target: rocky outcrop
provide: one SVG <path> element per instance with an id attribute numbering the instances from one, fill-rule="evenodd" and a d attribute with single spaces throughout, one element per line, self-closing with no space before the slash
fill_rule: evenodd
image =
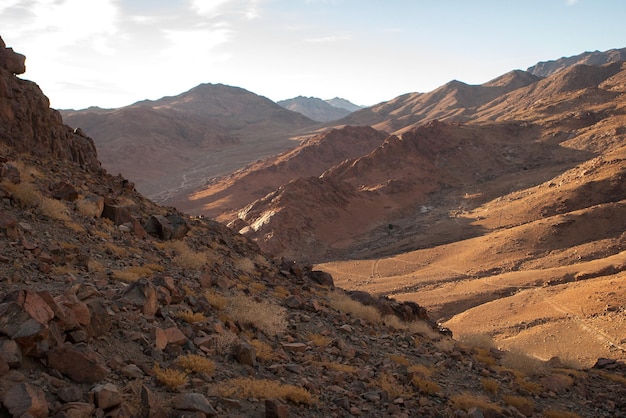
<path id="1" fill-rule="evenodd" d="M 63 124 L 61 116 L 57 111 L 50 108 L 49 100 L 35 83 L 20 79 L 15 75 L 25 72 L 25 57 L 6 47 L 4 43 L 0 37 L 0 118 L 3 122 L 0 126 L 0 141 L 10 145 L 20 152 L 25 152 L 49 154 L 55 158 L 71 161 L 88 170 L 98 170 L 100 166 L 93 140 L 78 130 L 74 130 L 68 126 Z"/>

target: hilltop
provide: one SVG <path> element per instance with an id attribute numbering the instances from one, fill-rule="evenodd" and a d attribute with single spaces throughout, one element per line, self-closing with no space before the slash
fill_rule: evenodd
<path id="1" fill-rule="evenodd" d="M 420 305 L 379 298 L 360 292 L 350 294 L 335 288 L 331 276 L 308 266 L 267 256 L 250 240 L 209 219 L 193 219 L 173 209 L 159 206 L 135 191 L 133 183 L 120 176 L 111 176 L 99 164 L 92 139 L 64 124 L 36 84 L 15 76 L 23 71 L 24 58 L 0 42 L 0 142 L 0 275 L 0 398 L 2 415 L 17 417 L 54 417 L 285 416 L 534 416 L 560 417 L 625 415 L 624 364 L 605 358 L 592 367 L 576 371 L 555 358 L 546 363 L 496 349 L 487 339 L 451 340 L 449 332 L 438 328 Z"/>

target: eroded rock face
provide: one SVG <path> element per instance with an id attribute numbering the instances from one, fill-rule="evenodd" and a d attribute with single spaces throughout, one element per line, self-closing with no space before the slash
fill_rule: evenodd
<path id="1" fill-rule="evenodd" d="M 49 100 L 35 83 L 20 79 L 15 75 L 25 72 L 25 57 L 7 47 L 0 37 L 0 120 L 4 121 L 0 127 L 0 140 L 14 147 L 21 152 L 31 152 L 35 154 L 47 154 L 60 159 L 72 161 L 89 170 L 96 170 L 100 168 L 94 143 L 92 139 L 64 124 L 59 112 L 50 108 Z"/>

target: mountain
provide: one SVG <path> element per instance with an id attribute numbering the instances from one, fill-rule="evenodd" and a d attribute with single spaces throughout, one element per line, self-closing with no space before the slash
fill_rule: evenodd
<path id="1" fill-rule="evenodd" d="M 613 49 L 605 51 L 601 51 L 585 52 L 575 56 L 567 57 L 563 57 L 556 60 L 552 60 L 538 63 L 528 68 L 527 71 L 534 75 L 542 77 L 546 77 L 556 72 L 572 66 L 580 64 L 595 65 L 601 65 L 614 62 L 626 60 L 626 48 L 620 49 Z"/>
<path id="2" fill-rule="evenodd" d="M 132 180 L 140 191 L 157 200 L 163 200 L 178 187 L 191 187 L 207 178 L 232 171 L 244 164 L 265 156 L 280 152 L 295 145 L 292 136 L 299 131 L 316 123 L 298 113 L 289 111 L 267 99 L 240 88 L 217 84 L 202 84 L 182 94 L 153 101 L 147 100 L 117 109 L 90 108 L 78 111 L 65 110 L 61 112 L 66 123 L 79 127 L 87 134 L 96 139 L 102 163 L 107 170 L 124 175 Z"/>
<path id="3" fill-rule="evenodd" d="M 448 330 L 438 328 L 420 305 L 334 288 L 332 275 L 306 265 L 267 257 L 254 243 L 212 220 L 188 217 L 172 208 L 158 206 L 134 190 L 131 183 L 121 176 L 111 176 L 96 163 L 93 143 L 63 123 L 36 84 L 15 77 L 23 70 L 23 58 L 0 42 L 0 191 L 0 369 L 0 408 L 3 416 L 20 417 L 196 417 L 219 416 L 313 417 L 386 415 L 393 416 L 572 416 L 572 409 L 583 416 L 618 417 L 625 408 L 626 390 L 623 382 L 624 364 L 609 358 L 599 359 L 591 368 L 575 369 L 555 358 L 546 363 L 517 353 L 502 351 L 485 337 L 455 341 Z"/>
<path id="4" fill-rule="evenodd" d="M 298 97 L 277 102 L 281 106 L 292 111 L 300 113 L 315 121 L 326 122 L 337 120 L 351 113 L 351 111 L 341 107 L 336 107 L 321 99 L 313 97 L 308 97 L 298 96 Z"/>
<path id="5" fill-rule="evenodd" d="M 351 112 L 353 112 L 359 110 L 363 108 L 363 106 L 356 105 L 345 99 L 337 97 L 336 97 L 332 99 L 326 99 L 325 102 L 326 102 L 332 106 L 339 108 L 345 109 Z"/>

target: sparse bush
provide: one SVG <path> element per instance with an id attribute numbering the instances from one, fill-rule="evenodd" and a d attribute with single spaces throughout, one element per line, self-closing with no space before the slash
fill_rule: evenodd
<path id="1" fill-rule="evenodd" d="M 98 205 L 98 204 L 95 200 L 85 199 L 81 199 L 76 202 L 76 209 L 80 215 L 87 217 L 94 218 L 101 216 L 102 211 L 102 207 Z"/>
<path id="2" fill-rule="evenodd" d="M 256 270 L 256 266 L 254 261 L 248 258 L 243 257 L 237 259 L 233 261 L 234 268 L 245 273 L 250 274 L 254 273 Z"/>
<path id="3" fill-rule="evenodd" d="M 170 389 L 173 390 L 187 383 L 188 379 L 187 374 L 181 371 L 173 369 L 167 368 L 163 369 L 156 363 L 153 368 L 157 381 L 164 385 Z"/>
<path id="4" fill-rule="evenodd" d="M 176 364 L 188 372 L 187 373 L 195 372 L 198 373 L 204 373 L 210 375 L 214 372 L 215 368 L 215 363 L 211 360 L 201 355 L 191 354 L 186 354 L 188 355 L 181 356 L 176 359 Z"/>
<path id="5" fill-rule="evenodd" d="M 237 334 L 227 330 L 214 336 L 214 341 L 216 352 L 220 354 L 225 354 L 230 353 L 232 347 L 238 339 Z"/>
<path id="6" fill-rule="evenodd" d="M 35 208 L 39 206 L 43 198 L 41 193 L 33 184 L 26 182 L 15 184 L 8 182 L 3 182 L 4 187 L 9 190 L 14 200 L 23 208 Z"/>
<path id="7" fill-rule="evenodd" d="M 117 256 L 118 258 L 122 258 L 128 256 L 128 252 L 126 249 L 119 246 L 111 242 L 105 242 L 104 245 L 105 251 L 110 254 Z"/>
<path id="8" fill-rule="evenodd" d="M 207 301 L 213 308 L 217 310 L 221 310 L 225 308 L 228 304 L 228 298 L 222 295 L 211 289 L 206 291 L 204 295 Z"/>
<path id="9" fill-rule="evenodd" d="M 235 320 L 242 324 L 250 324 L 263 332 L 270 337 L 284 331 L 287 325 L 286 314 L 286 310 L 282 307 L 267 301 L 257 301 L 251 297 L 241 294 L 237 294 L 229 298 L 229 303 L 226 310 Z"/>
<path id="10" fill-rule="evenodd" d="M 357 367 L 350 365 L 334 362 L 325 361 L 319 363 L 320 366 L 335 370 L 344 373 L 356 373 L 357 369 Z"/>
<path id="11" fill-rule="evenodd" d="M 481 384 L 484 390 L 495 395 L 498 392 L 500 388 L 500 383 L 496 380 L 488 378 L 485 378 L 481 379 Z"/>
<path id="12" fill-rule="evenodd" d="M 176 253 L 176 255 L 173 260 L 175 264 L 183 268 L 194 269 L 201 269 L 208 261 L 209 258 L 206 252 L 194 252 L 184 241 L 176 240 L 168 241 L 167 246 Z"/>
<path id="13" fill-rule="evenodd" d="M 329 306 L 332 308 L 360 319 L 366 320 L 372 324 L 378 324 L 381 320 L 381 316 L 378 310 L 371 306 L 366 306 L 359 302 L 354 300 L 345 294 L 337 292 L 332 292 L 329 296 Z"/>
<path id="14" fill-rule="evenodd" d="M 394 376 L 388 373 L 382 372 L 378 377 L 372 384 L 377 386 L 388 394 L 390 398 L 395 399 L 401 397 L 407 397 L 411 396 L 404 386 L 400 384 Z"/>
<path id="15" fill-rule="evenodd" d="M 524 397 L 512 395 L 503 395 L 502 398 L 506 404 L 513 406 L 519 410 L 523 414 L 526 416 L 531 416 L 534 411 L 535 405 L 533 401 Z"/>
<path id="16" fill-rule="evenodd" d="M 224 397 L 265 399 L 272 398 L 278 398 L 294 402 L 300 404 L 311 404 L 315 402 L 314 398 L 307 390 L 293 385 L 285 384 L 275 381 L 267 379 L 258 379 L 241 377 L 221 382 L 216 388 L 218 395 Z"/>
<path id="17" fill-rule="evenodd" d="M 279 285 L 280 286 L 276 286 L 273 290 L 273 295 L 278 299 L 285 299 L 292 294 L 291 293 L 285 286 Z"/>
<path id="18" fill-rule="evenodd" d="M 484 412 L 485 411 L 493 411 L 497 413 L 502 413 L 502 408 L 498 405 L 491 402 L 484 396 L 471 394 L 472 393 L 463 392 L 463 393 L 455 395 L 450 396 L 449 401 L 454 407 L 464 410 L 466 412 L 475 407 L 480 409 Z"/>
<path id="19" fill-rule="evenodd" d="M 128 283 L 136 281 L 142 278 L 146 278 L 151 277 L 154 273 L 154 271 L 148 267 L 144 266 L 131 266 L 123 270 L 115 270 L 111 273 L 113 278 Z"/>
<path id="20" fill-rule="evenodd" d="M 62 202 L 58 200 L 44 197 L 40 201 L 40 209 L 43 215 L 56 220 L 65 221 L 70 221 L 70 216 L 69 211 L 66 205 Z"/>
<path id="21" fill-rule="evenodd" d="M 414 375 L 411 381 L 420 392 L 426 394 L 433 394 L 441 392 L 442 390 L 441 386 L 435 382 L 429 380 L 418 375 Z"/>
<path id="22" fill-rule="evenodd" d="M 484 334 L 465 334 L 460 337 L 460 341 L 471 348 L 476 348 L 489 349 L 496 348 L 496 345 L 491 336 Z"/>
<path id="23" fill-rule="evenodd" d="M 476 360 L 482 363 L 487 365 L 492 366 L 496 364 L 496 360 L 491 353 L 489 349 L 482 348 L 480 347 L 476 347 L 478 348 L 474 348 L 474 353 L 473 355 Z"/>
<path id="24" fill-rule="evenodd" d="M 426 378 L 432 376 L 433 372 L 430 368 L 425 365 L 421 364 L 416 364 L 408 367 L 408 371 L 422 376 Z"/>
<path id="25" fill-rule="evenodd" d="M 279 358 L 275 350 L 268 344 L 258 339 L 254 339 L 249 342 L 255 349 L 257 359 L 267 361 L 274 360 L 278 360 Z"/>
<path id="26" fill-rule="evenodd" d="M 207 317 L 203 314 L 199 312 L 195 313 L 189 310 L 182 310 L 178 312 L 177 311 L 176 316 L 177 318 L 181 319 L 186 322 L 191 324 L 193 323 L 202 322 L 207 320 Z"/>
<path id="27" fill-rule="evenodd" d="M 315 346 L 320 347 L 325 347 L 329 345 L 332 341 L 332 338 L 329 337 L 321 334 L 313 333 L 308 333 L 307 337 Z"/>
<path id="28" fill-rule="evenodd" d="M 545 363 L 535 358 L 531 357 L 520 351 L 510 351 L 505 354 L 501 362 L 503 366 L 518 370 L 528 376 L 536 375 L 542 373 L 545 369 Z"/>
<path id="29" fill-rule="evenodd" d="M 266 290 L 266 286 L 265 284 L 261 282 L 255 281 L 256 282 L 252 282 L 249 286 L 249 289 L 252 290 L 256 291 L 257 294 Z"/>
<path id="30" fill-rule="evenodd" d="M 575 413 L 571 412 L 556 410 L 549 409 L 542 412 L 542 415 L 546 418 L 582 418 L 581 416 Z"/>
<path id="31" fill-rule="evenodd" d="M 409 360 L 406 356 L 402 355 L 395 354 L 391 354 L 390 356 L 389 354 L 389 359 L 394 362 L 408 367 L 410 365 L 410 361 Z"/>

